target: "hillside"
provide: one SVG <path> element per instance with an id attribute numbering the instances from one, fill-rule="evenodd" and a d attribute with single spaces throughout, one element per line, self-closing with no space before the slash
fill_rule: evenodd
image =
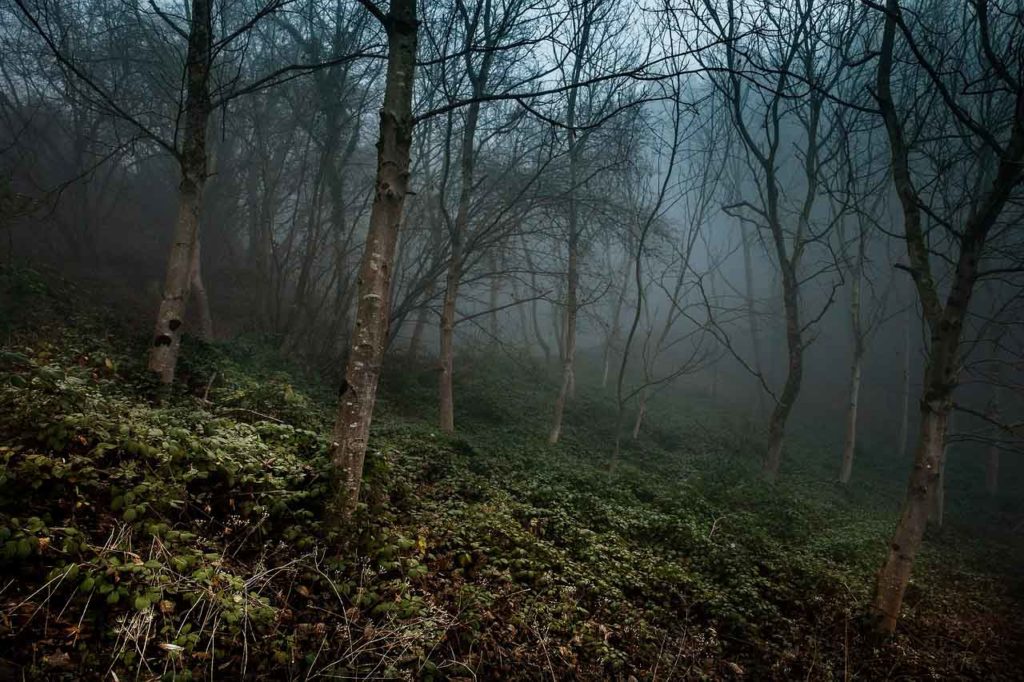
<path id="1" fill-rule="evenodd" d="M 1019 679 L 1024 656 L 1024 585 L 1021 534 L 979 532 L 978 516 L 1000 514 L 1000 509 L 962 508 L 941 533 L 930 533 L 896 637 L 871 636 L 861 617 L 895 514 L 902 478 L 883 466 L 847 493 L 830 481 L 835 454 L 796 436 L 789 450 L 793 463 L 780 484 L 769 488 L 756 475 L 762 439 L 743 419 L 697 395 L 652 406 L 651 428 L 612 461 L 613 402 L 588 389 L 570 410 L 564 442 L 549 447 L 534 417 L 550 410 L 551 376 L 529 358 L 498 354 L 468 358 L 459 377 L 459 436 L 443 437 L 433 428 L 435 373 L 429 362 L 397 357 L 388 366 L 371 441 L 365 494 L 351 529 L 331 537 L 320 526 L 327 480 L 325 452 L 337 387 L 252 339 L 209 345 L 187 339 L 174 392 L 163 394 L 145 373 L 145 330 L 125 323 L 122 311 L 94 307 L 88 285 L 7 266 L 0 278 L 0 679 L 217 679 L 760 679 Z"/>

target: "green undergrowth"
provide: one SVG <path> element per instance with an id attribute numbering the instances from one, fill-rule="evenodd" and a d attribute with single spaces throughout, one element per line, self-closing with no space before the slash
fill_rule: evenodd
<path id="1" fill-rule="evenodd" d="M 544 369 L 527 358 L 470 356 L 459 366 L 457 437 L 442 436 L 433 426 L 435 372 L 428 364 L 396 356 L 389 364 L 368 457 L 364 495 L 352 527 L 333 537 L 320 527 L 329 475 L 326 455 L 335 390 L 253 339 L 210 345 L 187 338 L 177 387 L 163 394 L 144 372 L 145 337 L 111 313 L 88 306 L 88 294 L 51 276 L 7 268 L 0 273 L 0 672 L 45 679 L 128 678 L 310 679 L 321 677 L 396 679 L 815 679 L 937 677 L 1013 678 L 1020 648 L 1019 586 L 1001 571 L 1015 549 L 967 539 L 952 529 L 930 540 L 897 638 L 882 641 L 867 634 L 862 616 L 895 511 L 888 486 L 850 493 L 813 474 L 815 449 L 793 444 L 793 473 L 770 489 L 755 476 L 761 437 L 742 420 L 702 399 L 653 406 L 647 429 L 612 458 L 613 403 L 596 388 L 581 385 L 559 446 L 545 443 L 553 388 Z"/>

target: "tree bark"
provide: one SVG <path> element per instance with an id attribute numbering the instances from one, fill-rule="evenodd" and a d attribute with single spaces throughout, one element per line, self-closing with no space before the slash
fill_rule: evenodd
<path id="1" fill-rule="evenodd" d="M 454 432 L 454 407 L 453 384 L 455 308 L 458 288 L 461 277 L 461 246 L 453 238 L 446 279 L 446 286 L 442 306 L 440 327 L 440 347 L 439 406 L 440 428 L 443 432 L 450 433 Z"/>
<path id="2" fill-rule="evenodd" d="M 938 474 L 935 485 L 929 517 L 929 522 L 940 528 L 942 527 L 944 522 L 945 500 L 945 475 L 946 467 L 949 451 L 949 442 L 948 435 L 953 426 L 954 419 L 952 413 L 947 420 L 946 430 L 943 447 L 941 451 L 938 466 Z"/>
<path id="3" fill-rule="evenodd" d="M 416 0 L 392 0 L 387 14 L 383 15 L 372 5 L 372 11 L 383 23 L 388 38 L 388 60 L 383 105 L 381 109 L 375 192 L 359 275 L 355 327 L 351 337 L 344 382 L 332 436 L 331 457 L 333 480 L 333 492 L 329 512 L 336 526 L 350 517 L 357 504 L 380 371 L 388 335 L 390 290 L 397 238 L 408 188 L 410 153 L 412 137 L 412 100 L 418 26 Z"/>
<path id="4" fill-rule="evenodd" d="M 910 577 L 912 566 L 922 539 L 927 522 L 931 495 L 938 476 L 938 468 L 950 406 L 949 397 L 933 393 L 931 400 L 921 402 L 921 422 L 914 464 L 902 512 L 895 532 L 890 542 L 889 554 L 877 577 L 876 590 L 873 608 L 880 620 L 879 626 L 883 631 L 892 632 L 895 628 L 904 593 Z M 935 373 L 929 367 L 929 374 Z"/>
<path id="5" fill-rule="evenodd" d="M 180 347 L 187 302 L 190 292 L 193 257 L 198 237 L 202 194 L 207 175 L 206 142 L 206 128 L 211 107 L 209 76 L 212 54 L 212 36 L 210 0 L 192 0 L 186 69 L 185 129 L 180 162 L 181 178 L 179 189 L 178 213 L 167 266 L 162 298 L 158 311 L 148 366 L 165 386 L 173 382 Z"/>

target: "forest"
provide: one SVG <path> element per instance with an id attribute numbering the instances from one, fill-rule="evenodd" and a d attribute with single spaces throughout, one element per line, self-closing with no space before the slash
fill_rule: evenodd
<path id="1" fill-rule="evenodd" d="M 0 680 L 797 680 L 1024 679 L 1024 0 L 0 0 Z"/>

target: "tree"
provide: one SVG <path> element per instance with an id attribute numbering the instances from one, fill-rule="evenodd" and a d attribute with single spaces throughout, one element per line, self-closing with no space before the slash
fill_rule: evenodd
<path id="1" fill-rule="evenodd" d="M 381 366 L 388 337 L 392 271 L 398 234 L 409 184 L 410 151 L 413 131 L 412 106 L 418 26 L 416 0 L 392 0 L 386 14 L 370 0 L 361 0 L 364 7 L 380 22 L 387 36 L 388 52 L 384 97 L 381 109 L 375 189 L 367 236 L 359 271 L 356 312 L 337 415 L 332 435 L 331 459 L 334 481 L 330 512 L 335 523 L 343 522 L 354 511 L 358 498 Z"/>
<path id="2" fill-rule="evenodd" d="M 158 311 L 148 366 L 164 384 L 172 383 L 179 353 L 187 303 L 192 285 L 200 279 L 198 235 L 202 195 L 207 176 L 206 130 L 212 105 L 210 91 L 213 32 L 210 0 L 192 0 L 185 71 L 186 90 L 184 112 L 185 125 L 179 162 L 181 173 L 178 214 L 174 230 L 161 301 Z"/>
<path id="3" fill-rule="evenodd" d="M 834 132 L 824 117 L 830 91 L 845 71 L 840 47 L 826 39 L 826 30 L 851 23 L 840 3 L 810 1 L 789 6 L 765 2 L 748 4 L 728 0 L 724 9 L 709 2 L 692 3 L 700 28 L 721 40 L 723 55 L 699 55 L 719 95 L 730 109 L 732 121 L 757 189 L 757 200 L 735 203 L 727 209 L 734 215 L 766 232 L 775 264 L 779 271 L 785 324 L 786 377 L 768 422 L 768 444 L 762 467 L 764 477 L 773 482 L 780 472 L 786 424 L 801 389 L 808 328 L 820 319 L 834 298 L 829 295 L 820 313 L 806 322 L 801 298 L 811 277 L 834 269 L 828 257 L 811 276 L 804 272 L 809 248 L 823 240 L 831 225 L 816 226 L 816 207 L 821 191 L 825 142 Z M 783 153 L 791 135 L 796 137 L 798 148 L 795 159 L 803 167 L 797 191 L 787 191 L 793 185 L 782 176 Z M 794 106 L 789 106 L 790 99 L 799 98 Z"/>
<path id="4" fill-rule="evenodd" d="M 889 142 L 892 178 L 903 214 L 903 232 L 908 264 L 929 334 L 914 460 L 903 505 L 883 564 L 878 574 L 872 607 L 880 630 L 890 633 L 895 629 L 904 595 L 922 539 L 939 479 L 948 425 L 960 368 L 964 326 L 976 285 L 985 275 L 986 249 L 993 235 L 1005 237 L 999 221 L 1015 195 L 1024 167 L 1024 89 L 1019 80 L 1024 57 L 1018 50 L 1022 28 L 1010 14 L 989 15 L 988 0 L 977 0 L 953 13 L 941 1 L 908 18 L 898 0 L 886 0 L 885 5 L 871 5 L 884 15 L 875 94 Z M 941 200 L 930 204 L 917 179 L 925 162 L 913 156 L 919 145 L 943 145 L 936 155 L 944 182 L 930 184 L 932 191 L 949 191 L 969 172 L 977 181 L 967 185 L 980 188 L 978 201 L 956 204 L 960 197 L 952 198 L 953 209 L 940 215 Z M 935 257 L 936 237 L 925 232 L 924 217 L 928 215 L 943 227 L 949 252 L 942 260 Z M 936 263 L 949 263 L 949 285 L 943 297 Z M 962 78 L 979 81 L 979 87 L 965 92 L 956 84 Z M 893 89 L 895 75 L 909 91 L 898 98 Z M 917 136 L 907 125 L 932 132 L 933 136 Z M 897 58 L 908 66 L 897 73 Z M 928 97 L 917 96 L 927 88 Z"/>

